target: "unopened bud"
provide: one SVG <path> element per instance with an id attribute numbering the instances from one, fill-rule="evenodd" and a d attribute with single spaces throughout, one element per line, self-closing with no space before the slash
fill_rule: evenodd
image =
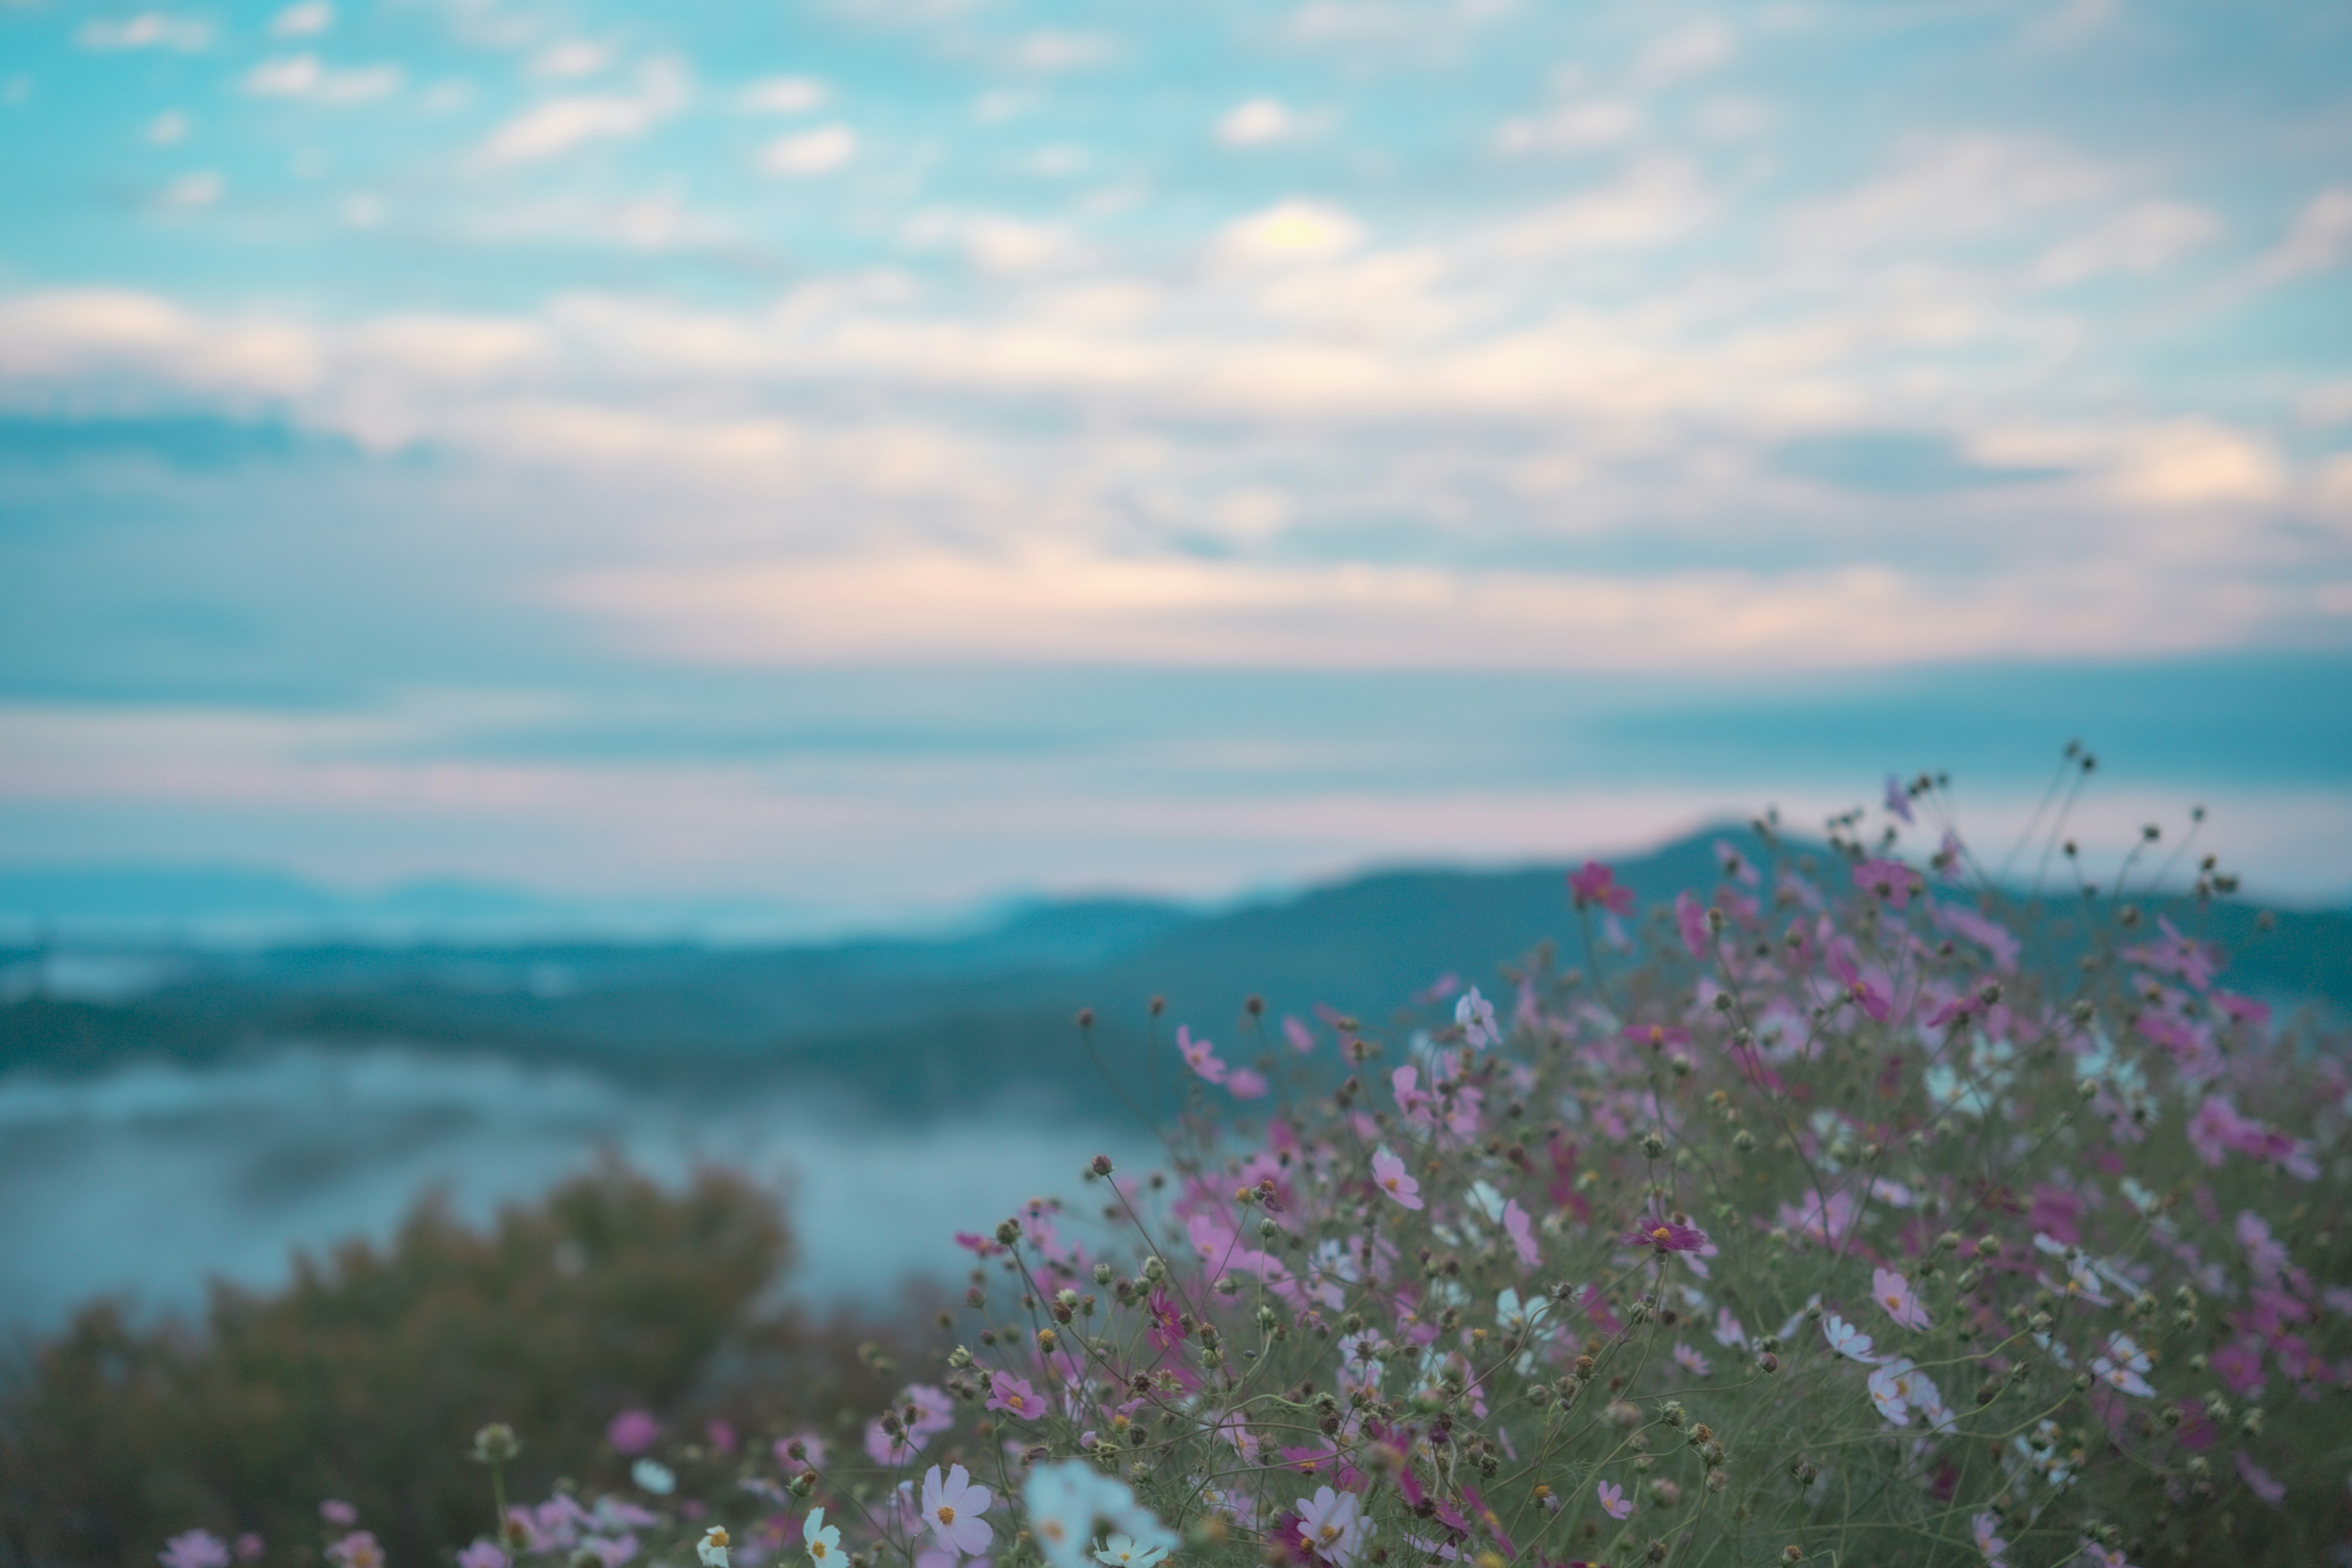
<path id="1" fill-rule="evenodd" d="M 472 1457 L 478 1461 L 488 1464 L 502 1464 L 516 1458 L 520 1448 L 520 1441 L 510 1425 L 500 1422 L 485 1425 L 478 1431 L 474 1442 Z"/>

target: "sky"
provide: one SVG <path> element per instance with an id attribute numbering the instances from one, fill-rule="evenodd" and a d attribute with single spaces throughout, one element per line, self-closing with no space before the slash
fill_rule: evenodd
<path id="1" fill-rule="evenodd" d="M 1876 799 L 1887 772 L 1950 769 L 1972 834 L 2014 834 L 2074 735 L 2102 755 L 2082 831 L 2105 844 L 2205 804 L 2219 852 L 2278 897 L 2352 898 L 2352 13 L 2326 1 L 1901 0 L 1749 5 L 1359 0 L 1083 6 L 978 0 L 752 0 L 728 5 L 400 0 L 167 7 L 0 0 L 0 866 L 269 866 L 350 888 L 458 877 L 597 898 L 762 897 L 817 922 L 896 920 L 1011 894 L 1118 887 L 1215 898 L 1402 861 L 1496 862 L 1628 847 L 1775 803 L 1795 822 Z"/>

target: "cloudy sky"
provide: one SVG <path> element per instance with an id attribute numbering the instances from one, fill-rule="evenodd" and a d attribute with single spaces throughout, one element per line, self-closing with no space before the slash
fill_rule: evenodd
<path id="1" fill-rule="evenodd" d="M 1799 817 L 1872 797 L 1888 769 L 1951 768 L 1984 835 L 2021 822 L 2070 735 L 2103 749 L 2099 832 L 2208 802 L 2221 847 L 2283 891 L 2352 891 L 2352 14 L 2327 0 L 1842 0 L 1754 6 L 1404 0 L 1025 5 L 1008 0 L 824 0 L 679 6 L 541 0 L 308 0 L 284 7 L 0 1 L 0 864 L 266 864 L 352 886 L 455 875 L 603 896 L 731 892 L 862 919 L 1017 890 L 1115 885 L 1220 894 L 1393 859 L 1497 859 L 1625 845 L 1771 800 Z"/>

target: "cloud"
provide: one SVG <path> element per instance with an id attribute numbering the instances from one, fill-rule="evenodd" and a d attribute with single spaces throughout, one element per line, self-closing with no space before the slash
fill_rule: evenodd
<path id="1" fill-rule="evenodd" d="M 1217 140 L 1228 146 L 1255 146 L 1278 142 L 1297 134 L 1300 127 L 1296 116 L 1278 100 L 1260 96 L 1236 105 L 1217 121 Z"/>
<path id="2" fill-rule="evenodd" d="M 568 39 L 551 45 L 533 58 L 529 68 L 530 75 L 544 79 L 564 80 L 580 79 L 598 74 L 611 63 L 613 51 L 606 46 L 584 39 Z"/>
<path id="3" fill-rule="evenodd" d="M 2034 269 L 2038 281 L 2061 287 L 2117 271 L 2145 275 L 2157 271 L 2181 254 L 2216 237 L 2221 230 L 2220 220 L 2206 209 L 2158 199 L 2138 204 L 2088 232 L 2063 242 L 2047 253 Z"/>
<path id="4" fill-rule="evenodd" d="M 992 214 L 961 215 L 938 213 L 924 215 L 908 226 L 908 239 L 922 247 L 952 242 L 982 270 L 997 276 L 1020 276 L 1071 264 L 1082 255 L 1069 233 L 1058 227 Z"/>
<path id="5" fill-rule="evenodd" d="M 1364 237 L 1363 226 L 1349 214 L 1334 206 L 1295 198 L 1234 223 L 1219 237 L 1217 249 L 1229 256 L 1250 260 L 1294 260 L 1334 257 L 1357 247 Z"/>
<path id="6" fill-rule="evenodd" d="M 1087 68 L 1105 64 L 1117 54 L 1117 44 L 1108 35 L 1047 30 L 1029 34 L 1016 45 L 1012 57 L 1014 63 L 1026 69 L 1051 72 Z"/>
<path id="7" fill-rule="evenodd" d="M 1735 38 L 1729 28 L 1716 20 L 1696 20 L 1657 38 L 1643 50 L 1629 71 L 1628 85 L 1637 92 L 1653 92 L 1717 70 L 1730 61 L 1735 50 Z"/>
<path id="8" fill-rule="evenodd" d="M 2056 52 L 2076 47 L 2116 25 L 2124 14 L 2120 0 L 2060 0 L 2027 21 L 2020 35 L 2020 41 L 2029 49 L 2040 52 Z"/>
<path id="9" fill-rule="evenodd" d="M 162 146 L 175 145 L 185 139 L 191 130 L 191 121 L 184 112 L 170 110 L 159 115 L 150 123 L 145 138 L 152 145 Z"/>
<path id="10" fill-rule="evenodd" d="M 1716 205 L 1691 163 L 1667 155 L 1651 155 L 1631 163 L 1614 181 L 1497 226 L 1488 242 L 1497 252 L 1523 260 L 1586 251 L 1651 248 L 1684 238 L 1706 224 Z"/>
<path id="11" fill-rule="evenodd" d="M 813 77 L 786 75 L 767 78 L 744 89 L 738 101 L 746 111 L 786 115 L 806 113 L 821 107 L 829 100 L 830 92 L 825 83 Z"/>
<path id="12" fill-rule="evenodd" d="M 243 90 L 255 97 L 284 99 L 324 106 L 348 106 L 372 101 L 396 93 L 404 81 L 403 68 L 392 63 L 344 70 L 329 69 L 315 55 L 304 54 L 265 61 L 254 67 L 243 79 Z"/>
<path id="13" fill-rule="evenodd" d="M 1801 255 L 1826 260 L 1846 259 L 1889 248 L 1913 249 L 1974 239 L 2009 230 L 2029 216 L 2082 209 L 2106 194 L 2115 182 L 2106 170 L 2058 147 L 2005 136 L 1977 134 L 1947 139 L 1911 139 L 1902 145 L 1888 174 L 1842 194 L 1800 205 L 1787 221 L 1791 242 Z"/>
<path id="14" fill-rule="evenodd" d="M 165 187 L 162 199 L 166 206 L 185 210 L 192 210 L 212 205 L 219 200 L 226 189 L 225 178 L 215 171 L 192 172 L 175 179 Z"/>
<path id="15" fill-rule="evenodd" d="M 334 6 L 327 0 L 302 0 L 281 10 L 272 21 L 269 30 L 272 36 L 281 37 L 305 37 L 321 36 L 331 29 L 334 17 Z"/>
<path id="16" fill-rule="evenodd" d="M 2295 406 L 2296 418 L 2305 426 L 2323 426 L 2352 422 L 2352 379 L 2325 384 L 2308 388 L 2296 398 Z"/>
<path id="17" fill-rule="evenodd" d="M 540 163 L 595 141 L 629 139 L 642 134 L 682 107 L 688 94 L 684 68 L 665 60 L 646 66 L 635 95 L 577 96 L 550 100 L 507 121 L 494 131 L 483 148 L 483 156 L 492 163 Z"/>
<path id="18" fill-rule="evenodd" d="M 209 24 L 194 18 L 178 17 L 161 12 L 143 12 L 123 19 L 91 19 L 76 35 L 82 47 L 101 52 L 156 48 L 191 53 L 203 51 L 212 41 L 213 30 Z"/>
<path id="19" fill-rule="evenodd" d="M 2352 186 L 2336 186 L 2321 191 L 2305 205 L 2280 243 L 2259 262 L 2256 271 L 2261 280 L 2273 283 L 2331 268 L 2352 252 Z"/>
<path id="20" fill-rule="evenodd" d="M 852 127 L 835 121 L 803 132 L 787 135 L 769 144 L 761 156 L 761 167 L 770 174 L 800 177 L 822 175 L 841 170 L 857 155 L 860 142 Z"/>
<path id="21" fill-rule="evenodd" d="M 1541 150 L 1584 151 L 1627 142 L 1642 126 L 1641 111 L 1631 102 L 1613 100 L 1594 100 L 1563 104 L 1537 116 L 1517 118 L 1505 121 L 1496 131 L 1496 144 L 1499 151 L 1515 153 Z"/>

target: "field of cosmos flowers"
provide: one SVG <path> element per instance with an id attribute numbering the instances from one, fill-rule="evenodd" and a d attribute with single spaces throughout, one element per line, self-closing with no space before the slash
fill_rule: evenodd
<path id="1" fill-rule="evenodd" d="M 2351 1533 L 2352 1252 L 2346 1041 L 2325 1021 L 2236 993 L 2195 915 L 2235 889 L 2215 863 L 2149 837 L 2102 886 L 2053 830 L 2050 865 L 2073 879 L 2063 897 L 2015 898 L 1963 838 L 1935 779 L 1891 782 L 1883 809 L 1833 820 L 1826 848 L 1758 823 L 1765 857 L 1723 846 L 1719 879 L 1643 915 L 1607 865 L 1587 864 L 1562 889 L 1562 942 L 1507 963 L 1488 984 L 1433 985 L 1418 1017 L 1277 1016 L 1252 999 L 1231 1027 L 1160 1016 L 1162 1064 L 1191 1086 L 1160 1171 L 1094 1162 L 1059 1199 L 972 1219 L 969 1289 L 908 1370 L 869 1350 L 900 1395 L 828 1426 L 753 1433 L 620 1410 L 604 1436 L 627 1483 L 509 1496 L 509 1471 L 542 1434 L 499 1422 L 480 1431 L 480 1535 L 446 1545 L 460 1568 L 563 1563 L 880 1568 L 1148 1568 L 1165 1560 L 1342 1568 L 1573 1563 L 2086 1565 L 2340 1562 Z M 159 1546 L 166 1568 L 298 1559 L 373 1568 L 384 1560 L 370 1521 L 330 1500 L 319 1541 L 296 1544 L 192 1530 Z M 2168 869 L 2195 878 L 2193 897 L 2149 901 Z"/>

